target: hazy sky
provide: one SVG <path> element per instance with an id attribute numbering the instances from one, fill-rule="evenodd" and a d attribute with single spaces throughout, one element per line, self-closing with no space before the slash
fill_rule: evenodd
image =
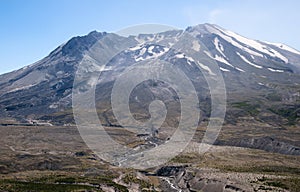
<path id="1" fill-rule="evenodd" d="M 113 32 L 132 25 L 148 23 L 154 23 L 170 25 L 179 28 L 185 28 L 189 26 L 204 23 L 212 23 L 217 24 L 222 27 L 236 32 L 246 37 L 273 42 L 281 42 L 300 50 L 300 1 L 296 0 L 208 0 L 183 1 L 169 0 L 153 0 L 149 1 L 135 0 L 47 0 L 0 0 L 0 74 L 6 72 L 25 66 L 45 57 L 51 51 L 74 36 L 86 34 L 93 30 Z"/>

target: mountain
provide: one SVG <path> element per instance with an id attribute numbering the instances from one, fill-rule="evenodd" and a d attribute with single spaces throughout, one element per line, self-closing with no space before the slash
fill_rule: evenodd
<path id="1" fill-rule="evenodd" d="M 135 36 L 123 37 L 113 33 L 99 32 L 94 31 L 85 36 L 74 37 L 51 52 L 48 56 L 33 64 L 12 72 L 0 76 L 0 105 L 2 125 L 11 124 L 30 124 L 34 122 L 62 125 L 75 123 L 72 113 L 72 90 L 76 73 L 81 70 L 80 65 L 86 58 L 87 54 L 97 50 L 98 58 L 105 57 L 105 52 L 113 52 L 124 45 L 129 47 L 116 55 L 105 67 L 95 59 L 82 72 L 79 91 L 91 86 L 88 78 L 96 72 L 102 72 L 100 77 L 97 81 L 96 96 L 97 112 L 102 124 L 112 127 L 121 127 L 114 115 L 110 105 L 112 88 L 115 81 L 124 70 L 138 62 L 159 59 L 173 64 L 186 74 L 194 84 L 199 100 L 199 106 L 203 113 L 203 122 L 207 123 L 211 110 L 211 100 L 207 78 L 216 78 L 214 62 L 219 69 L 224 79 L 227 95 L 227 108 L 224 127 L 216 144 L 244 146 L 264 149 L 270 151 L 291 154 L 300 154 L 300 149 L 294 146 L 300 146 L 295 127 L 300 126 L 300 52 L 286 45 L 278 43 L 272 43 L 250 39 L 212 24 L 203 24 L 186 28 L 185 30 L 176 30 L 153 34 L 142 34 Z M 171 86 L 159 81 L 149 80 L 138 85 L 134 90 L 130 98 L 130 106 L 135 118 L 143 121 L 150 118 L 148 110 L 149 103 L 156 99 L 162 100 L 169 109 L 165 123 L 165 127 L 174 127 L 178 126 L 179 106 L 178 97 Z M 196 59 L 188 55 L 198 55 Z M 162 140 L 168 137 L 162 136 Z M 102 44 L 97 43 L 102 40 Z M 204 133 L 200 131 L 200 136 Z"/>

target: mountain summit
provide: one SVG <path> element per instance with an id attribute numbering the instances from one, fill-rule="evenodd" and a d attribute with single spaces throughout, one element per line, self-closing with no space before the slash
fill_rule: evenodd
<path id="1" fill-rule="evenodd" d="M 46 57 L 35 63 L 12 72 L 0 76 L 0 102 L 1 118 L 17 122 L 26 122 L 30 119 L 44 120 L 56 124 L 74 123 L 72 116 L 72 90 L 75 75 L 79 65 L 87 51 L 94 49 L 98 41 L 105 38 L 106 43 L 113 47 L 125 42 L 131 45 L 128 49 L 119 54 L 104 68 L 95 63 L 85 70 L 87 74 L 97 71 L 105 71 L 98 81 L 96 98 L 100 111 L 99 117 L 103 119 L 106 125 L 117 125 L 107 104 L 110 98 L 110 93 L 113 83 L 123 69 L 137 62 L 158 58 L 172 63 L 190 77 L 199 93 L 200 103 L 206 116 L 209 116 L 209 109 L 210 101 L 209 94 L 203 73 L 213 76 L 211 65 L 207 62 L 199 63 L 185 53 L 171 48 L 179 40 L 182 34 L 188 34 L 194 37 L 191 48 L 198 53 L 199 57 L 214 61 L 217 65 L 223 76 L 226 85 L 228 101 L 228 110 L 226 116 L 226 123 L 231 124 L 238 123 L 240 117 L 251 117 L 258 121 L 262 121 L 277 126 L 299 124 L 299 114 L 300 52 L 284 44 L 272 43 L 250 39 L 233 32 L 211 24 L 203 24 L 195 26 L 191 26 L 184 30 L 175 30 L 152 34 L 142 34 L 135 36 L 124 37 L 111 33 L 93 31 L 85 36 L 74 37 L 54 50 Z M 158 97 L 170 101 L 175 98 L 171 90 L 167 93 L 153 87 L 150 98 L 145 98 L 138 92 L 132 102 L 145 108 L 147 99 Z M 142 90 L 146 91 L 152 85 L 146 82 Z M 167 86 L 159 83 L 159 87 L 169 88 Z M 202 72 L 196 72 L 195 68 L 200 68 Z M 273 122 L 274 117 L 279 121 Z M 102 46 L 95 48 L 101 50 Z M 83 80 L 83 84 L 88 83 Z M 184 49 L 184 45 L 180 48 Z"/>

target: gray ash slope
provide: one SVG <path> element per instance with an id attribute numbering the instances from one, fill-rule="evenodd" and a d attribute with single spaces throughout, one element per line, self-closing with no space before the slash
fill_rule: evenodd
<path id="1" fill-rule="evenodd" d="M 72 123 L 72 90 L 75 73 L 86 52 L 94 48 L 97 41 L 105 38 L 106 43 L 116 47 L 125 42 L 133 46 L 119 54 L 104 68 L 95 64 L 86 69 L 86 76 L 95 71 L 104 71 L 97 87 L 96 96 L 100 113 L 99 117 L 103 119 L 104 123 L 111 126 L 119 126 L 113 117 L 109 103 L 111 89 L 114 81 L 121 71 L 139 61 L 148 60 L 159 58 L 174 64 L 182 70 L 193 82 L 199 95 L 200 105 L 205 117 L 209 116 L 210 108 L 210 96 L 203 73 L 213 77 L 210 62 L 199 63 L 192 58 L 176 49 L 171 49 L 167 47 L 180 41 L 180 36 L 185 33 L 195 37 L 191 42 L 191 48 L 199 53 L 200 57 L 216 62 L 223 75 L 227 89 L 228 107 L 225 123 L 235 125 L 239 123 L 240 119 L 251 118 L 275 127 L 285 129 L 286 126 L 299 126 L 300 109 L 300 52 L 283 44 L 266 42 L 249 39 L 215 25 L 207 24 L 202 24 L 182 30 L 169 31 L 156 34 L 143 34 L 136 36 L 122 37 L 112 33 L 102 33 L 94 31 L 85 36 L 73 38 L 53 51 L 45 58 L 33 64 L 18 70 L 0 76 L 0 118 L 5 119 L 14 119 L 18 121 L 26 121 L 26 119 L 43 119 L 59 124 Z M 147 106 L 154 98 L 158 98 L 175 107 L 178 103 L 176 95 L 169 86 L 159 82 L 146 82 L 138 87 L 132 98 L 140 98 L 131 100 L 137 114 L 143 114 L 139 118 L 149 117 Z M 175 126 L 177 122 L 170 120 L 168 125 Z M 295 141 L 291 144 L 299 145 L 299 141 Z M 147 90 L 149 94 L 142 94 Z M 89 85 L 83 80 L 83 84 Z"/>

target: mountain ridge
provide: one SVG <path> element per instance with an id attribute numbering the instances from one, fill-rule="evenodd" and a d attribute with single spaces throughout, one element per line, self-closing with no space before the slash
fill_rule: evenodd
<path id="1" fill-rule="evenodd" d="M 138 46 L 149 43 L 155 44 L 159 44 L 164 41 L 170 41 L 169 39 L 175 38 L 183 32 L 192 33 L 197 33 L 196 37 L 200 39 L 199 47 L 206 47 L 209 49 L 202 52 L 205 57 L 209 57 L 217 62 L 222 73 L 226 74 L 230 72 L 236 73 L 248 71 L 246 73 L 253 72 L 258 73 L 259 70 L 264 70 L 259 78 L 266 76 L 270 76 L 274 74 L 289 73 L 299 74 L 300 70 L 300 53 L 298 56 L 295 51 L 290 52 L 285 49 L 295 50 L 289 47 L 284 49 L 283 53 L 275 52 L 280 49 L 272 43 L 270 47 L 264 48 L 268 45 L 258 41 L 246 39 L 239 35 L 212 24 L 202 24 L 191 27 L 188 27 L 183 31 L 172 30 L 155 34 L 142 34 L 130 37 L 132 41 L 136 41 L 137 47 L 133 50 L 135 48 L 130 48 L 134 52 L 138 52 L 144 49 L 147 49 L 145 54 L 148 54 L 148 48 Z M 92 31 L 87 35 L 74 37 L 65 43 L 59 46 L 46 57 L 35 63 L 12 72 L 0 75 L 0 95 L 24 89 L 28 89 L 44 81 L 50 81 L 49 78 L 73 78 L 83 54 L 87 51 L 99 40 L 107 35 L 114 36 L 112 39 L 125 38 L 112 33 Z M 210 71 L 209 66 L 201 65 L 199 67 L 206 71 Z M 186 56 L 181 56 L 188 62 L 194 62 L 191 60 L 189 61 Z M 249 45 L 245 45 L 244 42 L 250 42 Z M 143 55 L 138 59 L 143 60 Z M 258 83 L 263 87 L 263 82 Z M 180 54 L 176 58 L 180 60 Z M 289 57 L 289 61 L 284 57 Z M 255 46 L 259 47 L 255 50 Z"/>
<path id="2" fill-rule="evenodd" d="M 86 35 L 82 35 L 73 37 L 68 40 L 67 42 L 60 45 L 52 51 L 45 57 L 32 64 L 30 64 L 19 69 L 14 70 L 6 73 L 0 74 L 0 76 L 10 74 L 10 73 L 18 71 L 22 69 L 30 67 L 40 62 L 44 59 L 50 56 L 61 48 L 64 47 L 64 54 L 67 54 L 66 51 L 69 47 L 74 47 L 74 46 L 79 39 L 86 39 L 91 40 L 91 37 L 96 38 L 94 39 L 98 40 L 102 37 L 107 34 L 113 34 L 117 35 L 118 34 L 112 32 L 110 33 L 103 31 L 103 32 L 95 30 L 93 30 Z M 279 49 L 285 50 L 294 54 L 300 54 L 300 51 L 282 42 L 272 42 L 249 39 L 255 41 L 256 41 L 273 46 L 277 47 Z M 207 27 L 213 27 L 224 30 L 227 30 L 215 24 L 205 23 L 204 24 L 200 24 L 193 26 L 188 26 L 186 29 L 182 30 L 172 30 L 163 32 L 155 33 L 156 34 L 168 32 L 173 31 L 188 31 L 192 29 L 198 28 L 202 28 L 201 32 L 210 33 L 212 32 L 208 30 L 207 31 Z M 136 37 L 142 35 L 151 35 L 149 34 L 145 34 L 144 33 L 131 37 Z M 234 33 L 238 35 L 240 34 L 233 32 Z"/>
<path id="3" fill-rule="evenodd" d="M 41 123 L 45 122 L 57 125 L 74 124 L 72 109 L 72 92 L 74 79 L 81 61 L 89 51 L 104 49 L 103 44 L 98 44 L 98 40 L 104 40 L 107 45 L 118 46 L 125 42 L 132 45 L 118 54 L 105 66 L 101 66 L 95 61 L 82 73 L 87 77 L 94 72 L 101 72 L 96 90 L 96 105 L 99 118 L 104 125 L 115 127 L 121 127 L 115 119 L 110 103 L 111 99 L 110 95 L 114 82 L 122 71 L 138 62 L 158 59 L 168 62 L 182 70 L 190 79 L 195 87 L 199 98 L 199 106 L 202 110 L 204 124 L 208 122 L 210 113 L 211 101 L 209 90 L 205 77 L 214 78 L 212 62 L 219 68 L 224 79 L 227 92 L 227 110 L 224 124 L 235 128 L 245 124 L 249 128 L 237 138 L 231 138 L 235 142 L 230 142 L 227 137 L 221 137 L 218 142 L 224 144 L 239 145 L 243 144 L 249 146 L 247 142 L 254 138 L 261 138 L 262 134 L 276 139 L 277 143 L 285 142 L 293 144 L 281 146 L 300 146 L 300 144 L 290 130 L 300 125 L 300 115 L 299 111 L 300 103 L 300 55 L 297 50 L 286 46 L 249 39 L 215 25 L 209 24 L 196 25 L 182 30 L 174 30 L 162 32 L 155 34 L 142 34 L 135 36 L 124 37 L 111 33 L 92 31 L 88 35 L 74 37 L 54 50 L 46 57 L 35 63 L 12 72 L 0 75 L 0 104 L 2 124 L 7 124 L 6 120 L 16 123 L 30 124 L 34 120 Z M 170 85 L 150 80 L 138 86 L 132 94 L 130 101 L 132 112 L 137 119 L 144 120 L 149 118 L 148 106 L 152 100 L 158 99 L 163 101 L 172 110 L 166 118 L 165 125 L 169 127 L 176 127 L 178 123 L 178 98 Z M 200 61 L 189 56 L 190 50 L 199 54 Z M 282 149 L 276 149 L 276 142 L 271 143 L 270 151 L 282 151 Z M 188 42 L 180 39 L 186 32 Z M 90 86 L 88 82 L 83 79 L 82 84 L 86 86 Z M 251 136 L 245 133 L 250 130 L 254 133 Z M 245 138 L 245 142 L 240 140 Z"/>

